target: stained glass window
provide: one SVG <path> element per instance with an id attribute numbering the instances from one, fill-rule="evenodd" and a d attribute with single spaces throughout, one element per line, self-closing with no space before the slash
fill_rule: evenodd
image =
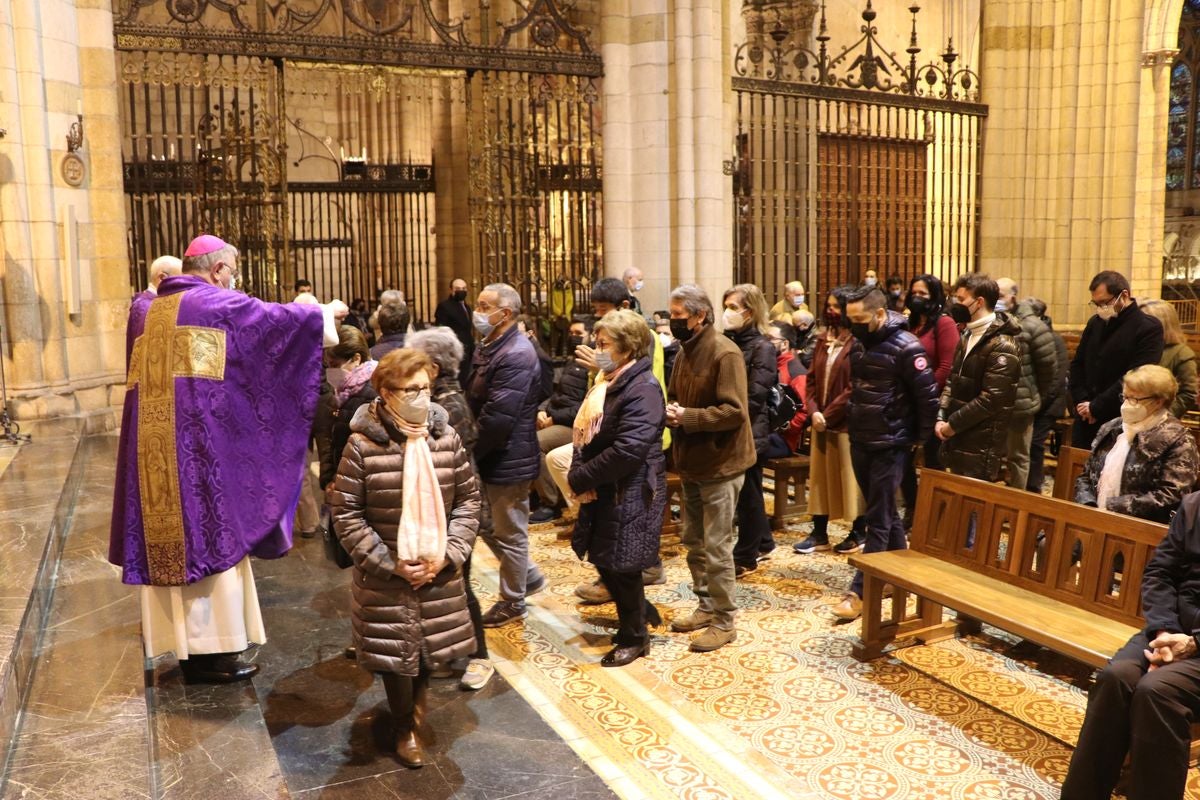
<path id="1" fill-rule="evenodd" d="M 1187 155 L 1188 131 L 1193 84 L 1191 71 L 1187 65 L 1178 62 L 1173 65 L 1171 76 L 1167 151 L 1167 165 L 1166 182 L 1168 190 L 1177 190 L 1185 188 L 1185 181 L 1184 177 L 1188 162 Z M 1195 181 L 1197 176 L 1193 173 L 1193 186 Z"/>

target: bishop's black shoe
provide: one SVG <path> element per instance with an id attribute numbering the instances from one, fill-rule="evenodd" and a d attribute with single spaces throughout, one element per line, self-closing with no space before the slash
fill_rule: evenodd
<path id="1" fill-rule="evenodd" d="M 235 653 L 222 653 L 218 654 L 196 654 L 179 662 L 186 684 L 225 684 L 250 679 L 259 672 L 259 666 L 240 661 Z"/>
<path id="2" fill-rule="evenodd" d="M 621 667 L 629 664 L 641 657 L 649 653 L 649 642 L 635 645 L 618 645 L 612 648 L 600 661 L 602 667 Z"/>

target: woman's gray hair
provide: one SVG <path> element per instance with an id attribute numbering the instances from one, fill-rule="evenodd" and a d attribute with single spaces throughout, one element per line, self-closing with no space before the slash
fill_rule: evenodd
<path id="1" fill-rule="evenodd" d="M 457 375 L 465 353 L 464 346 L 455 333 L 448 327 L 440 326 L 417 331 L 407 336 L 405 342 L 407 347 L 423 351 L 439 368 L 441 375 Z"/>
<path id="2" fill-rule="evenodd" d="M 494 283 L 484 287 L 483 292 L 496 292 L 498 299 L 498 307 L 510 309 L 514 317 L 522 312 L 522 301 L 520 296 L 516 290 L 510 285 L 503 283 Z"/>
<path id="3" fill-rule="evenodd" d="M 714 321 L 713 307 L 710 299 L 702 288 L 694 284 L 685 284 L 677 287 L 670 293 L 670 301 L 680 303 L 689 314 L 689 316 L 704 315 L 704 321 L 710 324 Z"/>

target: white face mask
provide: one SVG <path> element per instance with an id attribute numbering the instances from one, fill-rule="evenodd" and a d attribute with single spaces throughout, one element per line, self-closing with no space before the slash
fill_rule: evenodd
<path id="1" fill-rule="evenodd" d="M 1107 305 L 1098 307 L 1096 314 L 1100 319 L 1107 321 L 1112 319 L 1118 314 L 1118 310 L 1116 307 L 1116 301 Z"/>
<path id="2" fill-rule="evenodd" d="M 342 387 L 350 371 L 342 367 L 328 367 L 325 373 L 327 381 L 335 392 Z"/>
<path id="3" fill-rule="evenodd" d="M 476 310 L 473 314 L 473 324 L 475 328 L 483 337 L 487 337 L 492 333 L 496 326 L 490 321 L 492 315 Z"/>
<path id="4" fill-rule="evenodd" d="M 1121 404 L 1121 417 L 1124 424 L 1129 425 L 1136 425 L 1147 418 L 1149 411 L 1141 404 L 1127 401 Z"/>
<path id="5" fill-rule="evenodd" d="M 873 277 L 869 277 L 864 280 L 864 285 L 871 287 L 877 286 L 877 279 Z"/>
<path id="6" fill-rule="evenodd" d="M 793 303 L 793 307 L 798 308 L 806 303 L 806 295 L 802 294 L 794 296 Z"/>
<path id="7" fill-rule="evenodd" d="M 635 282 L 632 291 L 635 292 L 639 292 L 643 289 L 644 285 L 644 281 L 639 280 Z"/>
<path id="8" fill-rule="evenodd" d="M 429 391 L 423 391 L 414 399 L 410 399 L 399 393 L 395 394 L 387 404 L 387 409 L 394 417 L 414 425 L 422 425 L 427 422 L 431 400 L 431 395 Z"/>
<path id="9" fill-rule="evenodd" d="M 664 333 L 666 332 L 658 334 L 663 347 L 669 347 L 674 340 L 670 333 Z"/>
<path id="10" fill-rule="evenodd" d="M 732 309 L 725 309 L 723 316 L 723 326 L 725 330 L 738 330 L 742 328 L 744 324 L 744 313 L 740 311 L 736 311 Z"/>

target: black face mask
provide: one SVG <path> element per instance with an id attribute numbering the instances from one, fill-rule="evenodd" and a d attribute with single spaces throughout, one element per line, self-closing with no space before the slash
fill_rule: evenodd
<path id="1" fill-rule="evenodd" d="M 681 342 L 685 342 L 691 339 L 695 332 L 688 328 L 688 319 L 678 319 L 672 318 L 669 322 L 671 332 L 675 339 Z"/>
<path id="2" fill-rule="evenodd" d="M 894 289 L 889 292 L 890 296 L 894 299 L 899 299 L 903 291 L 899 289 Z"/>
<path id="3" fill-rule="evenodd" d="M 829 327 L 836 328 L 840 326 L 842 321 L 842 316 L 840 311 L 833 311 L 827 310 L 824 315 L 825 324 Z"/>
<path id="4" fill-rule="evenodd" d="M 568 342 L 571 348 L 577 348 L 583 344 L 583 337 L 581 336 L 573 335 L 568 338 Z"/>
<path id="5" fill-rule="evenodd" d="M 464 302 L 466 299 L 468 293 L 464 290 L 453 292 L 453 299 L 459 302 Z"/>
<path id="6" fill-rule="evenodd" d="M 929 299 L 921 296 L 910 295 L 906 300 L 905 305 L 913 315 L 922 316 L 928 312 L 930 303 Z"/>
<path id="7" fill-rule="evenodd" d="M 949 312 L 950 316 L 957 324 L 964 325 L 971 322 L 972 314 L 964 304 L 956 303 L 950 307 Z"/>
<path id="8" fill-rule="evenodd" d="M 851 334 L 865 344 L 869 343 L 873 340 L 875 333 L 870 327 L 869 323 L 851 322 L 849 327 Z"/>

